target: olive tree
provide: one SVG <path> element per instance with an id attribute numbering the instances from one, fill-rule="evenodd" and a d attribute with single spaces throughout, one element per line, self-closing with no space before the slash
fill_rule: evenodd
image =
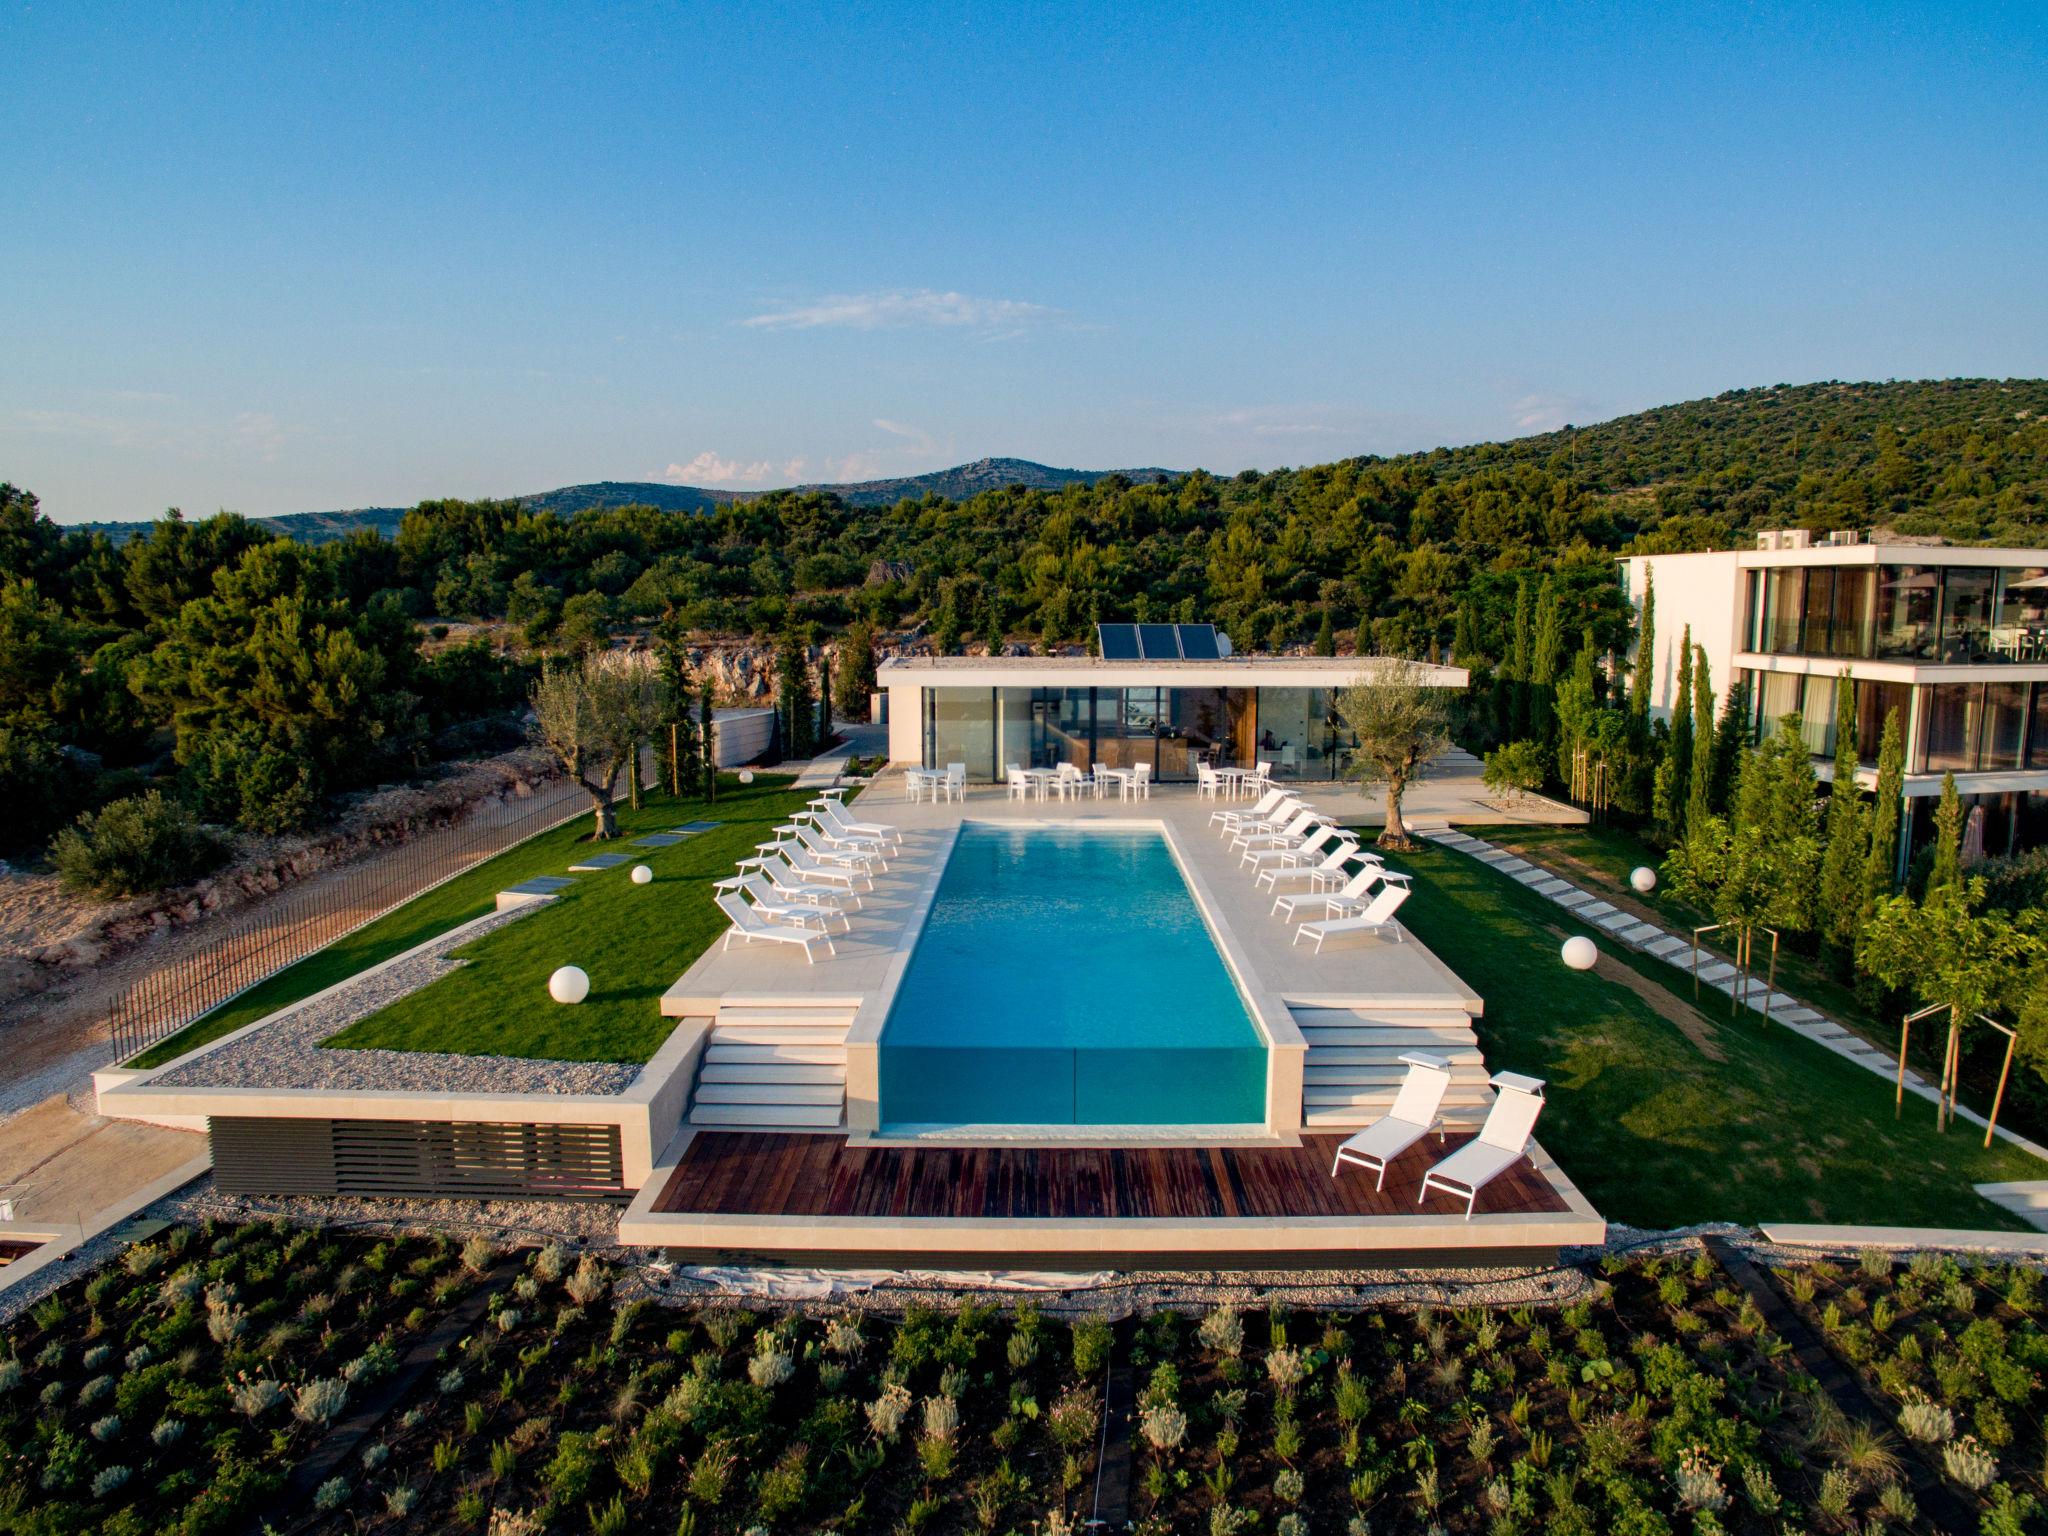
<path id="1" fill-rule="evenodd" d="M 613 800 L 620 772 L 630 766 L 637 779 L 639 751 L 660 718 L 661 684 L 652 671 L 617 653 L 596 652 L 577 661 L 545 663 L 530 695 L 539 739 L 568 775 L 591 796 L 595 839 L 609 839 L 617 834 Z"/>
<path id="2" fill-rule="evenodd" d="M 1383 658 L 1337 695 L 1336 711 L 1357 739 L 1357 748 L 1347 773 L 1365 785 L 1386 784 L 1386 821 L 1378 841 L 1380 846 L 1400 851 L 1411 846 L 1400 811 L 1407 786 L 1421 766 L 1450 747 L 1448 692 L 1433 683 L 1431 669 L 1403 658 Z"/>

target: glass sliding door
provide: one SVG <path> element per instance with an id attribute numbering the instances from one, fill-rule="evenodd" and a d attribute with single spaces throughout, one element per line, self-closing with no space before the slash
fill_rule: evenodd
<path id="1" fill-rule="evenodd" d="M 1941 659 L 1955 664 L 1987 660 L 1991 651 L 1994 593 L 1999 573 L 1995 568 L 1948 567 L 1944 572 L 1940 645 Z"/>
<path id="2" fill-rule="evenodd" d="M 2012 770 L 2021 768 L 2026 735 L 2028 703 L 2028 684 L 1998 681 L 1984 684 L 1982 742 L 1978 765 L 1981 771 Z"/>
<path id="3" fill-rule="evenodd" d="M 1767 571 L 1764 632 L 1762 650 L 1776 654 L 1794 654 L 1800 650 L 1803 642 L 1803 625 L 1807 571 L 1799 567 L 1777 567 Z"/>
<path id="4" fill-rule="evenodd" d="M 925 764 L 933 768 L 945 768 L 954 763 L 964 763 L 969 780 L 988 781 L 996 777 L 995 746 L 995 689 L 985 688 L 934 688 L 926 689 Z"/>
<path id="5" fill-rule="evenodd" d="M 1967 772 L 1976 767 L 1982 720 L 1982 684 L 1936 684 L 1923 689 L 1924 739 L 1918 771 L 1932 773 L 1948 771 Z"/>
<path id="6" fill-rule="evenodd" d="M 1929 566 L 1889 565 L 1880 568 L 1876 598 L 1874 652 L 1878 657 L 1935 658 L 1940 580 L 1938 569 Z"/>
<path id="7" fill-rule="evenodd" d="M 1096 760 L 1109 768 L 1134 768 L 1142 764 L 1152 767 L 1155 777 L 1159 772 L 1159 739 L 1162 729 L 1160 689 L 1154 688 L 1096 689 Z"/>
<path id="8" fill-rule="evenodd" d="M 1027 767 L 1039 766 L 1042 753 L 1042 732 L 1035 703 L 1041 690 L 1030 688 L 1002 688 L 997 690 L 997 767 L 1005 776 L 1009 766 Z"/>
<path id="9" fill-rule="evenodd" d="M 1902 743 L 1911 724 L 1912 685 L 1907 683 L 1859 680 L 1856 685 L 1857 721 L 1856 743 L 1859 763 L 1874 767 L 1878 760 L 1886 715 L 1893 710 L 1897 711 Z"/>

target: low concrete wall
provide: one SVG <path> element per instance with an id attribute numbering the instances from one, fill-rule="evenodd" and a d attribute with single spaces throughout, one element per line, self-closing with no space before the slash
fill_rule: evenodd
<path id="1" fill-rule="evenodd" d="M 735 767 L 755 760 L 769 750 L 775 736 L 775 711 L 770 708 L 718 710 L 714 712 L 713 753 L 716 765 L 721 768 Z"/>

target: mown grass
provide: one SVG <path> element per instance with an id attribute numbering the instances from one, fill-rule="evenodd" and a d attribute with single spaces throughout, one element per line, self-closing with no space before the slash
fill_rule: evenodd
<path id="1" fill-rule="evenodd" d="M 496 892 L 538 875 L 563 873 L 578 856 L 591 851 L 588 817 L 578 817 L 466 871 L 248 990 L 135 1059 L 134 1066 L 155 1067 L 493 910 Z M 719 926 L 698 866 L 725 868 L 763 839 L 762 828 L 784 817 L 804 800 L 786 789 L 789 777 L 761 775 L 751 787 L 723 778 L 716 804 L 694 797 L 674 798 L 656 792 L 638 813 L 621 806 L 618 820 L 625 839 L 700 819 L 730 823 L 670 850 L 631 850 L 664 876 L 638 894 L 660 893 L 660 902 L 644 905 L 627 928 L 653 936 L 659 926 L 645 919 L 674 912 L 659 963 L 694 942 L 693 958 Z M 587 956 L 610 944 L 598 910 L 583 902 L 585 894 L 629 884 L 624 867 L 578 878 L 575 899 L 512 925 L 508 933 L 551 919 L 558 923 L 563 909 L 600 921 L 590 942 L 576 937 L 577 953 Z M 521 1033 L 502 1025 L 488 1032 L 501 1046 L 461 1045 L 461 1035 L 422 1024 L 416 1034 L 444 1043 L 398 1047 L 476 1053 L 495 1050 Z M 587 1051 L 559 1059 L 646 1059 L 603 1054 L 622 1047 L 608 1038 L 602 1051 Z M 661 976 L 654 995 L 675 979 L 687 961 Z M 550 1021 L 548 1033 L 560 1034 L 568 1021 Z M 687 850 L 689 858 L 657 862 Z M 596 1002 L 598 972 L 594 970 L 592 1003 Z M 352 1038 L 348 1044 L 390 1043 Z M 576 1013 L 593 1014 L 588 1003 Z"/>
<path id="2" fill-rule="evenodd" d="M 1933 1129 L 1933 1106 L 1909 1095 L 1903 1119 L 1895 1120 L 1891 1083 L 1753 1014 L 1733 1020 L 1710 1002 L 1695 1010 L 1681 973 L 1594 935 L 1604 955 L 1593 973 L 1569 972 L 1557 954 L 1564 937 L 1587 930 L 1549 902 L 1463 854 L 1427 848 L 1402 860 L 1417 876 L 1416 896 L 1401 911 L 1409 928 L 1487 1000 L 1477 1030 L 1490 1067 L 1530 1073 L 1552 1085 L 1538 1136 L 1604 1216 L 1635 1226 L 1664 1227 L 1708 1221 L 1801 1221 L 2014 1229 L 2021 1223 L 1973 1192 L 1972 1183 L 2043 1176 L 2039 1161 L 2001 1142 L 1988 1151 L 1967 1124 L 1943 1136 Z"/>

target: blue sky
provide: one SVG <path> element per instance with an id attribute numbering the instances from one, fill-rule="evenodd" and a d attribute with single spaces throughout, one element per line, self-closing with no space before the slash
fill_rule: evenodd
<path id="1" fill-rule="evenodd" d="M 60 521 L 233 509 L 256 514 L 526 491 L 603 478 L 753 486 L 919 472 L 990 454 L 1083 466 L 1268 467 L 1518 434 L 1741 386 L 1816 379 L 2048 373 L 2048 7 L 1832 5 L 1709 7 L 943 7 L 141 6 L 1 5 L 0 477 L 35 490 Z"/>

